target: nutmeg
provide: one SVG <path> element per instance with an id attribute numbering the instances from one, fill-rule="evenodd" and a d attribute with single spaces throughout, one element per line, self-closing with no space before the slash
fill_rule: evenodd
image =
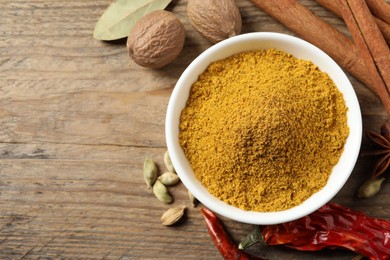
<path id="1" fill-rule="evenodd" d="M 213 43 L 215 43 L 236 35 L 240 34 L 242 26 L 242 21 L 240 12 L 234 0 L 189 0 L 187 7 L 187 14 L 191 23 L 198 32 L 203 36 Z"/>
<path id="2" fill-rule="evenodd" d="M 174 14 L 168 11 L 159 10 L 150 13 L 141 18 L 135 25 L 129 34 L 127 41 L 127 46 L 130 56 L 134 62 L 141 66 L 149 68 L 159 68 L 164 66 L 171 62 L 179 55 L 183 48 L 185 39 L 185 32 L 183 24 L 180 21 Z"/>

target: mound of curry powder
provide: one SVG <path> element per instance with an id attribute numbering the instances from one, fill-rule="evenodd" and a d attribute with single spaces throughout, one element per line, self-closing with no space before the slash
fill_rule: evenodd
<path id="1" fill-rule="evenodd" d="M 347 122 L 347 109 L 343 97 L 329 76 L 311 62 L 298 59 L 287 53 L 273 49 L 243 52 L 213 63 L 199 76 L 198 81 L 193 84 L 187 103 L 181 114 L 179 139 L 185 154 L 189 161 L 196 176 L 210 193 L 227 203 L 246 210 L 266 212 L 285 210 L 298 205 L 325 186 L 333 167 L 338 161 L 349 133 Z"/>

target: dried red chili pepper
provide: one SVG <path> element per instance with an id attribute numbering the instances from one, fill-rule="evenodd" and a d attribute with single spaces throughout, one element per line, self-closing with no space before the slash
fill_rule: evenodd
<path id="1" fill-rule="evenodd" d="M 225 260 L 262 260 L 262 258 L 256 257 L 250 255 L 244 251 L 239 249 L 232 241 L 215 214 L 208 209 L 202 207 L 201 212 L 206 222 L 206 225 L 211 238 L 217 248 Z"/>
<path id="2" fill-rule="evenodd" d="M 390 221 L 370 217 L 361 212 L 350 209 L 334 203 L 329 203 L 313 213 L 307 216 L 297 220 L 280 224 L 261 227 L 261 232 L 258 228 L 257 236 L 251 235 L 252 243 L 245 241 L 240 244 L 241 247 L 245 248 L 247 244 L 253 244 L 253 240 L 257 240 L 268 245 L 282 245 L 299 250 L 310 251 L 315 251 L 327 248 L 345 248 L 372 259 L 390 259 Z"/>

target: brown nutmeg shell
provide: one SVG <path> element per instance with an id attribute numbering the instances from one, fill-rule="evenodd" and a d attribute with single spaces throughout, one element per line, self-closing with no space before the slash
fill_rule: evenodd
<path id="1" fill-rule="evenodd" d="M 187 7 L 187 14 L 191 23 L 200 34 L 213 43 L 216 43 L 223 40 L 241 33 L 242 25 L 242 19 L 238 8 L 234 0 L 189 0 Z"/>
<path id="2" fill-rule="evenodd" d="M 149 68 L 159 68 L 164 66 L 171 62 L 179 55 L 183 48 L 185 39 L 185 32 L 183 24 L 180 21 L 174 14 L 168 11 L 159 10 L 150 13 L 141 18 L 135 25 L 128 36 L 127 43 L 127 47 L 130 56 L 134 62 L 141 66 Z"/>

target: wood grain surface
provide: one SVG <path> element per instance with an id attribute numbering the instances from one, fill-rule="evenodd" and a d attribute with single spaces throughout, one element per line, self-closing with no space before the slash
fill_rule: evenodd
<path id="1" fill-rule="evenodd" d="M 186 42 L 181 54 L 171 65 L 155 70 L 141 68 L 129 60 L 124 40 L 109 42 L 96 41 L 92 36 L 95 23 L 108 5 L 110 0 L 66 0 L 61 1 L 29 0 L 0 0 L 0 259 L 221 259 L 208 234 L 198 208 L 191 208 L 185 187 L 181 184 L 170 189 L 175 199 L 174 205 L 188 205 L 187 217 L 181 224 L 173 227 L 165 227 L 160 224 L 160 215 L 171 206 L 160 203 L 146 187 L 142 175 L 143 160 L 147 157 L 153 158 L 163 169 L 163 154 L 166 149 L 164 133 L 165 112 L 172 89 L 184 69 L 194 58 L 212 45 L 195 31 L 189 22 L 186 13 L 187 0 L 180 0 L 168 7 L 184 24 L 186 31 Z M 332 201 L 361 210 L 372 216 L 390 219 L 390 191 L 388 182 L 376 197 L 368 200 L 357 200 L 354 195 L 357 188 L 368 176 L 374 162 L 369 158 L 360 158 L 347 184 Z M 238 4 L 243 20 L 243 33 L 262 31 L 294 34 L 246 0 L 238 0 Z M 387 116 L 378 98 L 353 77 L 349 77 L 358 96 L 363 114 L 364 129 L 377 131 Z M 278 247 L 265 250 L 251 248 L 251 252 L 270 259 L 351 259 L 355 254 L 342 250 L 329 250 L 313 253 L 301 252 Z M 300 1 L 321 17 L 347 35 L 350 34 L 342 21 L 313 1 Z M 253 228 L 249 225 L 221 218 L 236 243 Z M 364 137 L 362 150 L 369 146 Z"/>

